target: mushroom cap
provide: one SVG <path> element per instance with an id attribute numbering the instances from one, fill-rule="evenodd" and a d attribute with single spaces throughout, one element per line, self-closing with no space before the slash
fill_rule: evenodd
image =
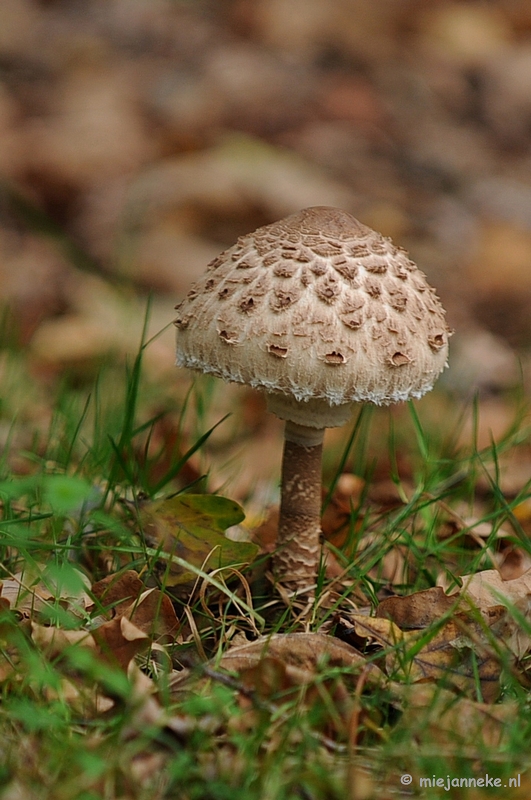
<path id="1" fill-rule="evenodd" d="M 341 209 L 313 206 L 238 239 L 237 243 L 214 259 L 177 309 L 177 364 L 266 391 L 272 411 L 282 418 L 313 427 L 341 425 L 350 417 L 352 402 L 367 401 L 382 405 L 419 397 L 430 390 L 447 363 L 449 330 L 439 298 L 406 252 Z"/>

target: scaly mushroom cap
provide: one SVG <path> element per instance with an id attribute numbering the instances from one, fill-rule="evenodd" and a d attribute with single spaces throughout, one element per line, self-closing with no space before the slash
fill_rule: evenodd
<path id="1" fill-rule="evenodd" d="M 430 390 L 447 361 L 449 331 L 441 304 L 423 274 L 403 250 L 344 211 L 327 207 L 312 207 L 239 238 L 236 244 L 211 262 L 204 277 L 196 283 L 178 308 L 177 364 L 267 391 L 271 410 L 284 419 L 319 428 L 343 424 L 350 417 L 352 402 L 367 401 L 381 405 L 419 397 Z"/>

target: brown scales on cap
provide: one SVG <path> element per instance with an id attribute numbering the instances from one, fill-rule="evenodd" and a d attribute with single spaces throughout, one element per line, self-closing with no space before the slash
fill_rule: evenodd
<path id="1" fill-rule="evenodd" d="M 299 449 L 296 459 L 315 458 L 314 447 L 319 447 L 324 427 L 343 425 L 350 417 L 353 403 L 363 401 L 386 404 L 421 396 L 430 389 L 447 362 L 449 332 L 441 304 L 423 274 L 402 250 L 346 212 L 323 206 L 304 210 L 243 237 L 211 263 L 203 277 L 178 307 L 177 364 L 233 381 L 244 383 L 267 392 L 269 410 L 287 421 L 279 543 L 281 547 L 276 558 L 276 573 L 294 587 L 314 580 L 319 548 L 319 525 L 315 518 L 315 491 L 311 492 L 311 515 L 300 515 L 300 488 L 304 483 L 304 468 L 294 480 L 292 445 Z M 308 460 L 306 470 L 316 473 Z M 291 512 L 294 503 L 299 511 Z"/>

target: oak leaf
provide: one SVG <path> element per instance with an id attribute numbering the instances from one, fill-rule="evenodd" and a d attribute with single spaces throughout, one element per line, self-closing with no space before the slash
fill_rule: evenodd
<path id="1" fill-rule="evenodd" d="M 236 502 L 223 497 L 210 495 L 194 495 L 188 494 L 154 502 L 143 506 L 140 512 L 140 521 L 146 540 L 160 555 L 158 575 L 164 586 L 185 588 L 196 580 L 198 574 L 186 566 L 185 562 L 205 572 L 228 566 L 248 564 L 255 558 L 258 548 L 254 543 L 234 541 L 223 535 L 226 529 L 241 522 L 245 516 L 241 508 Z"/>

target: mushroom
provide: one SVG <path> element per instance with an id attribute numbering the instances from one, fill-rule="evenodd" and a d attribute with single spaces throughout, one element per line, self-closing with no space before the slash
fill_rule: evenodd
<path id="1" fill-rule="evenodd" d="M 177 309 L 177 364 L 234 382 L 244 383 L 266 393 L 268 409 L 286 422 L 282 472 L 278 546 L 272 562 L 276 578 L 291 590 L 310 591 L 316 577 L 320 554 L 321 472 L 322 445 L 325 428 L 345 425 L 351 416 L 354 403 L 365 402 L 383 405 L 420 397 L 430 389 L 447 363 L 449 329 L 445 321 L 445 313 L 434 291 L 406 252 L 341 209 L 313 206 L 238 239 L 236 244 L 214 259 Z"/>

